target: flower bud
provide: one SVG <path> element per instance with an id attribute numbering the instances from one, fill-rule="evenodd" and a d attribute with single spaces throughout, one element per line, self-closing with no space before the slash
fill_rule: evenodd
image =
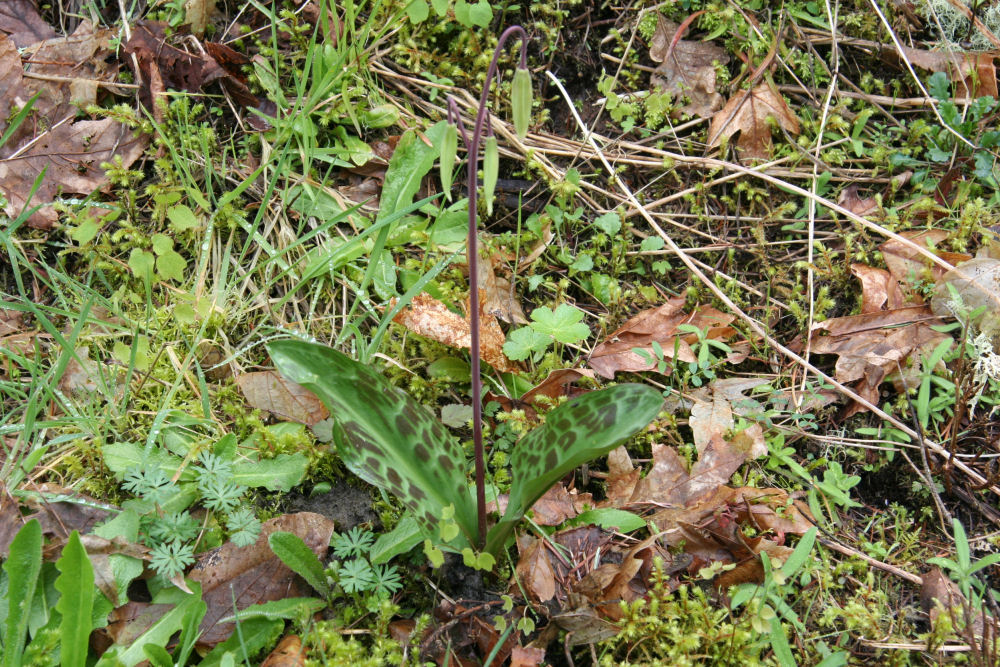
<path id="1" fill-rule="evenodd" d="M 526 68 L 517 68 L 514 75 L 512 86 L 511 102 L 514 126 L 517 134 L 522 139 L 526 137 L 531 115 L 532 99 L 532 85 L 530 71 Z"/>
<path id="2" fill-rule="evenodd" d="M 448 123 L 443 137 L 441 143 L 439 160 L 440 178 L 442 188 L 448 199 L 452 200 L 451 191 L 453 172 L 457 151 L 458 137 L 457 126 L 453 123 Z"/>
<path id="3" fill-rule="evenodd" d="M 483 195 L 486 202 L 487 214 L 491 215 L 493 211 L 493 203 L 495 190 L 498 179 L 499 164 L 498 143 L 495 136 L 488 136 L 485 141 L 485 145 L 483 167 L 483 184 L 484 190 Z"/>

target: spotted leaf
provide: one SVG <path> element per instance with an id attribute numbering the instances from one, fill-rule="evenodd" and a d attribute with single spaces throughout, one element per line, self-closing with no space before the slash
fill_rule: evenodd
<path id="1" fill-rule="evenodd" d="M 555 409 L 547 415 L 545 423 L 521 439 L 511 455 L 512 483 L 507 510 L 499 523 L 489 531 L 485 552 L 496 553 L 501 549 L 515 526 L 538 499 L 565 474 L 582 464 L 606 454 L 652 421 L 663 405 L 662 395 L 650 387 L 638 384 L 624 384 L 585 394 Z"/>
<path id="2" fill-rule="evenodd" d="M 473 545 L 478 535 L 475 502 L 470 493 L 465 473 L 465 452 L 434 415 L 404 392 L 392 386 L 375 370 L 329 347 L 295 340 L 284 340 L 268 344 L 271 357 L 280 372 L 290 380 L 314 392 L 327 407 L 335 421 L 334 438 L 338 453 L 348 468 L 363 479 L 397 496 L 412 511 L 427 536 L 435 535 L 446 507 L 454 506 L 454 519 L 468 543 Z"/>

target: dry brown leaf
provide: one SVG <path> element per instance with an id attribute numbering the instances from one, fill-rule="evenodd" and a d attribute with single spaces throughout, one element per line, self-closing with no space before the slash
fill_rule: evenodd
<path id="1" fill-rule="evenodd" d="M 483 296 L 482 301 L 483 311 L 491 314 L 504 322 L 522 325 L 528 322 L 521 306 L 517 299 L 511 282 L 506 278 L 497 275 L 497 271 L 502 265 L 502 257 L 494 252 L 489 262 L 481 261 L 477 262 L 479 287 Z"/>
<path id="2" fill-rule="evenodd" d="M 288 420 L 312 426 L 328 417 L 330 413 L 317 396 L 303 387 L 286 379 L 277 371 L 261 371 L 237 375 L 236 381 L 248 402 L 252 407 L 270 412 Z"/>
<path id="3" fill-rule="evenodd" d="M 722 108 L 725 99 L 716 91 L 716 64 L 724 65 L 730 61 L 725 49 L 711 43 L 680 39 L 675 44 L 668 58 L 667 53 L 679 26 L 658 13 L 658 24 L 650 44 L 650 58 L 659 64 L 651 78 L 652 85 L 672 94 L 677 99 L 687 98 L 688 102 L 680 110 L 686 113 L 706 118 Z"/>
<path id="4" fill-rule="evenodd" d="M 527 543 L 520 555 L 516 570 L 516 576 L 530 599 L 539 602 L 545 602 L 552 599 L 555 594 L 555 575 L 546 553 L 545 541 L 528 537 L 517 540 L 520 551 L 522 542 Z"/>
<path id="5" fill-rule="evenodd" d="M 41 17 L 33 0 L 5 0 L 0 5 L 0 33 L 9 37 L 16 47 L 21 48 L 55 37 L 57 32 Z M 6 118 L 5 114 L 0 117 Z"/>
<path id="6" fill-rule="evenodd" d="M 998 52 L 983 52 L 931 51 L 903 46 L 902 52 L 910 63 L 922 69 L 934 72 L 945 72 L 957 86 L 955 92 L 958 98 L 989 96 L 996 98 L 998 93 L 996 70 L 994 62 Z M 898 60 L 899 54 L 895 48 L 887 48 L 884 53 L 889 59 Z"/>
<path id="7" fill-rule="evenodd" d="M 631 318 L 594 349 L 587 363 L 600 375 L 610 379 L 618 372 L 639 372 L 656 368 L 657 361 L 652 353 L 652 342 L 660 344 L 665 359 L 673 359 L 676 351 L 676 358 L 682 362 L 696 362 L 690 343 L 697 340 L 696 336 L 678 332 L 678 324 L 690 324 L 706 331 L 709 339 L 726 339 L 736 333 L 729 325 L 735 318 L 709 306 L 698 307 L 691 313 L 685 313 L 682 309 L 686 300 L 682 297 L 671 299 L 661 306 L 646 310 Z M 634 348 L 645 349 L 650 355 L 652 362 L 633 352 Z M 668 364 L 668 373 L 672 367 Z"/>
<path id="8" fill-rule="evenodd" d="M 552 371 L 539 385 L 524 393 L 519 399 L 512 399 L 506 396 L 486 392 L 486 402 L 495 401 L 499 403 L 502 409 L 508 412 L 515 409 L 523 409 L 527 418 L 535 421 L 538 415 L 534 407 L 542 396 L 552 400 L 564 397 L 571 398 L 586 393 L 588 389 L 572 386 L 575 382 L 584 377 L 594 379 L 594 372 L 588 369 L 559 369 Z"/>
<path id="9" fill-rule="evenodd" d="M 940 321 L 925 305 L 831 319 L 815 325 L 810 333 L 811 351 L 816 354 L 835 354 L 839 356 L 835 368 L 835 377 L 841 383 L 850 384 L 857 393 L 869 401 L 878 404 L 879 387 L 886 378 L 903 367 L 906 359 L 912 354 L 931 350 L 948 336 L 930 328 Z M 855 403 L 848 411 L 853 414 L 864 408 Z"/>
<path id="10" fill-rule="evenodd" d="M 629 502 L 633 495 L 635 487 L 640 477 L 641 471 L 633 466 L 630 456 L 624 446 L 620 446 L 608 454 L 608 475 L 605 488 L 606 498 L 600 505 L 607 506 L 619 507 Z"/>
<path id="11" fill-rule="evenodd" d="M 724 107 L 714 115 L 708 134 L 708 147 L 718 147 L 724 138 L 740 133 L 737 143 L 743 158 L 764 159 L 770 158 L 771 138 L 771 129 L 767 118 L 772 118 L 792 136 L 799 135 L 799 124 L 796 117 L 780 94 L 765 81 L 750 91 L 743 90 L 734 95 Z"/>
<path id="12" fill-rule="evenodd" d="M 903 307 L 905 298 L 897 280 L 886 270 L 878 269 L 854 262 L 851 266 L 851 272 L 861 281 L 862 291 L 862 314 L 874 313 L 884 309 L 891 310 Z"/>
<path id="13" fill-rule="evenodd" d="M 539 667 L 545 659 L 545 649 L 533 647 L 525 647 L 517 646 L 512 649 L 510 667 Z"/>
<path id="14" fill-rule="evenodd" d="M 914 284 L 918 281 L 928 279 L 937 283 L 945 272 L 943 268 L 933 263 L 910 246 L 899 241 L 890 239 L 879 246 L 889 272 L 899 285 L 908 303 L 919 305 L 924 303 Z M 919 246 L 930 249 L 940 246 L 950 235 L 950 231 L 939 229 L 902 232 L 899 235 Z M 958 264 L 971 258 L 971 256 L 958 253 L 935 250 L 935 254 L 952 264 Z"/>
<path id="15" fill-rule="evenodd" d="M 545 526 L 555 526 L 560 525 L 567 520 L 576 516 L 588 505 L 593 505 L 592 495 L 588 493 L 580 494 L 575 490 L 570 491 L 562 484 L 557 484 L 549 489 L 532 507 L 533 519 L 537 524 Z"/>
<path id="16" fill-rule="evenodd" d="M 692 429 L 694 443 L 698 452 L 702 452 L 715 436 L 725 440 L 729 436 L 728 443 L 735 453 L 747 459 L 755 459 L 768 453 L 762 427 L 758 424 L 753 424 L 732 436 L 735 425 L 731 403 L 723 392 L 714 392 L 710 401 L 696 399 L 691 409 L 689 424 Z"/>
<path id="17" fill-rule="evenodd" d="M 456 348 L 471 349 L 471 328 L 467 319 L 451 311 L 441 302 L 425 293 L 421 293 L 395 316 L 394 320 L 414 333 Z M 500 372 L 513 372 L 519 369 L 505 356 L 502 349 L 505 341 L 505 337 L 494 316 L 489 313 L 481 313 L 480 352 L 483 360 Z"/>
<path id="18" fill-rule="evenodd" d="M 842 190 L 838 198 L 838 205 L 861 217 L 882 218 L 884 214 L 878 202 L 873 198 L 861 199 L 858 194 L 859 188 L 855 183 Z"/>
<path id="19" fill-rule="evenodd" d="M 304 667 L 306 659 L 306 653 L 302 646 L 301 639 L 296 635 L 289 635 L 284 637 L 259 667 Z"/>
<path id="20" fill-rule="evenodd" d="M 967 623 L 963 609 L 967 608 L 969 603 L 956 584 L 947 577 L 939 567 L 935 566 L 922 576 L 921 595 L 921 606 L 933 624 L 941 614 L 955 613 L 957 618 Z M 988 617 L 982 612 L 978 612 L 972 622 L 972 629 L 974 636 L 982 637 L 986 623 Z"/>
<path id="21" fill-rule="evenodd" d="M 191 33 L 197 36 L 202 36 L 212 16 L 215 12 L 216 0 L 185 0 L 184 4 L 185 16 L 185 23 L 190 26 Z"/>
<path id="22" fill-rule="evenodd" d="M 208 608 L 201 625 L 202 634 L 198 642 L 200 646 L 211 647 L 229 637 L 235 627 L 233 623 L 218 623 L 221 618 L 232 615 L 234 604 L 239 611 L 253 604 L 306 594 L 293 571 L 283 564 L 270 548 L 268 538 L 272 533 L 280 531 L 295 533 L 321 559 L 325 556 L 334 528 L 333 522 L 322 515 L 309 512 L 283 515 L 264 522 L 260 535 L 254 545 L 240 548 L 230 542 L 199 556 L 198 561 L 189 574 L 189 579 L 202 584 L 202 597 Z"/>
<path id="23" fill-rule="evenodd" d="M 15 156 L 0 160 L 0 179 L 10 200 L 6 210 L 11 217 L 20 212 L 35 181 L 44 169 L 46 174 L 31 204 L 50 202 L 58 194 L 88 194 L 106 185 L 108 181 L 101 164 L 120 157 L 124 166 L 131 165 L 142 153 L 147 143 L 147 139 L 134 137 L 131 130 L 109 118 L 100 120 L 61 124 L 36 138 L 32 145 Z M 34 214 L 51 223 L 56 222 L 56 213 L 47 207 Z"/>

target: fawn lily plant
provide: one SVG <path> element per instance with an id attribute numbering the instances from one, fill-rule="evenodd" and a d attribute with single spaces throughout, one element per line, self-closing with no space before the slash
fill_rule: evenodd
<path id="1" fill-rule="evenodd" d="M 583 463 L 605 454 L 648 424 L 662 407 L 662 396 L 652 388 L 637 384 L 625 384 L 585 394 L 550 411 L 544 423 L 519 440 L 510 457 L 512 483 L 507 508 L 498 522 L 490 529 L 487 519 L 485 465 L 482 425 L 477 227 L 477 165 L 480 146 L 485 135 L 484 192 L 489 210 L 498 174 L 498 147 L 488 120 L 487 97 L 505 43 L 513 36 L 521 40 L 520 61 L 511 87 L 514 125 L 519 136 L 526 136 L 531 106 L 531 80 L 527 65 L 527 35 L 519 25 L 503 32 L 489 67 L 471 139 L 464 128 L 456 102 L 449 98 L 447 129 L 440 143 L 440 176 L 445 192 L 450 190 L 459 134 L 468 148 L 467 180 L 469 197 L 468 256 L 470 292 L 471 364 L 475 474 L 475 499 L 471 496 L 464 466 L 465 450 L 426 407 L 390 384 L 378 372 L 329 347 L 295 340 L 272 342 L 268 348 L 277 367 L 289 379 L 313 391 L 325 403 L 335 420 L 334 443 L 347 468 L 367 481 L 397 496 L 413 515 L 429 540 L 466 550 L 478 548 L 493 562 L 526 512 L 560 478 Z"/>

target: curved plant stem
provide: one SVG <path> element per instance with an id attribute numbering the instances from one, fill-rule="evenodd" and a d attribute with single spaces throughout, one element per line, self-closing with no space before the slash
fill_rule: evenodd
<path id="1" fill-rule="evenodd" d="M 510 37 L 515 36 L 521 40 L 520 67 L 527 68 L 527 34 L 522 27 L 516 25 L 508 28 L 501 34 L 486 75 L 467 158 L 467 189 L 469 201 L 468 235 L 467 246 L 470 292 L 471 364 L 471 369 L 476 486 L 479 530 L 479 545 L 481 549 L 486 542 L 486 517 L 484 448 L 482 434 L 482 391 L 480 349 L 480 314 L 478 269 L 477 218 L 477 176 L 480 145 L 488 115 L 487 105 L 490 86 L 496 74 L 498 61 L 505 44 Z"/>

